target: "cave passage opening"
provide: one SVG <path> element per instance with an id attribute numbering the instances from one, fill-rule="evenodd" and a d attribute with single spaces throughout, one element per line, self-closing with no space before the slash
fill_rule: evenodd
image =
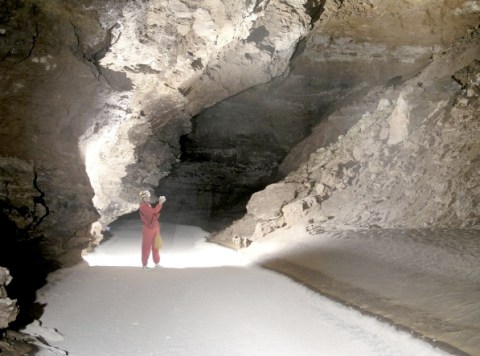
<path id="1" fill-rule="evenodd" d="M 163 247 L 160 251 L 160 265 L 164 268 L 205 268 L 230 266 L 235 267 L 244 267 L 250 264 L 250 260 L 234 251 L 206 241 L 208 232 L 196 226 L 174 224 L 166 222 L 161 222 L 161 234 L 163 242 Z M 138 215 L 138 211 L 121 217 L 111 224 L 100 245 L 88 253 L 83 253 L 83 259 L 91 266 L 142 267 L 141 259 L 142 226 Z M 149 259 L 150 267 L 153 260 Z"/>
<path id="2" fill-rule="evenodd" d="M 246 207 L 251 195 L 284 178 L 289 169 L 280 171 L 280 166 L 293 147 L 310 135 L 313 129 L 322 119 L 334 101 L 330 98 L 317 97 L 304 99 L 301 95 L 293 94 L 291 76 L 287 75 L 253 87 L 219 102 L 213 106 L 205 109 L 191 118 L 191 131 L 179 137 L 180 153 L 179 158 L 166 177 L 162 178 L 155 190 L 156 196 L 165 195 L 168 201 L 162 214 L 164 221 L 179 224 L 191 224 L 199 226 L 210 232 L 220 231 L 247 213 Z"/>

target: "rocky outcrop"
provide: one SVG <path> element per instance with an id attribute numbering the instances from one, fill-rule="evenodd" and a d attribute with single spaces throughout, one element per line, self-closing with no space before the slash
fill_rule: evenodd
<path id="1" fill-rule="evenodd" d="M 14 278 L 8 288 L 10 297 L 22 307 L 15 323 L 28 324 L 35 315 L 26 308 L 35 302 L 35 292 L 52 269 L 79 261 L 82 250 L 100 241 L 103 226 L 138 207 L 138 190 L 148 188 L 169 198 L 162 218 L 189 223 L 200 223 L 222 214 L 222 226 L 240 216 L 244 217 L 215 237 L 219 241 L 231 241 L 231 237 L 266 238 L 273 230 L 302 224 L 313 233 L 324 230 L 380 227 L 479 226 L 479 82 L 478 3 L 470 0 L 284 0 L 260 1 L 206 0 L 129 0 L 6 0 L 0 5 L 0 210 L 0 265 L 7 266 Z M 7 327 L 18 311 L 6 295 L 1 285 L 0 328 Z"/>
<path id="2" fill-rule="evenodd" d="M 114 135 L 111 126 L 85 134 L 83 144 L 86 152 L 87 168 L 95 193 L 94 203 L 101 215 L 101 223 L 106 224 L 121 215 L 137 208 L 137 193 L 140 188 L 155 188 L 159 180 L 169 174 L 171 165 L 180 155 L 180 137 L 190 131 L 190 117 L 206 107 L 259 83 L 263 83 L 284 72 L 299 39 L 307 33 L 310 19 L 300 2 L 273 2 L 269 3 L 209 1 L 200 5 L 191 1 L 157 1 L 143 2 L 137 1 L 124 4 L 118 17 L 113 19 L 110 14 L 99 19 L 101 23 L 111 28 L 112 41 L 104 57 L 99 60 L 100 66 L 116 72 L 122 72 L 131 81 L 133 88 L 129 93 L 128 112 Z"/>
<path id="3" fill-rule="evenodd" d="M 206 221 L 231 219 L 245 213 L 246 197 L 283 177 L 300 166 L 316 148 L 328 145 L 354 125 L 359 117 L 354 113 L 360 109 L 348 104 L 354 101 L 366 111 L 374 111 L 378 101 L 371 93 L 366 101 L 365 96 L 375 86 L 398 87 L 428 64 L 432 57 L 443 51 L 451 43 L 465 34 L 466 29 L 473 25 L 476 10 L 463 3 L 443 3 L 445 12 L 432 11 L 428 3 L 360 1 L 344 2 L 327 1 L 307 9 L 314 25 L 311 30 L 299 43 L 286 72 L 268 83 L 257 85 L 204 110 L 192 119 L 192 131 L 182 138 L 182 153 L 179 161 L 173 165 L 171 174 L 160 181 L 156 192 L 169 195 L 169 204 L 162 216 L 170 221 L 201 224 Z M 310 144 L 297 145 L 311 134 L 314 129 Z M 433 32 L 428 38 L 413 34 Z M 453 26 L 455 30 L 445 32 L 445 27 Z M 458 31 L 457 24 L 465 28 Z"/>
<path id="4" fill-rule="evenodd" d="M 171 216 L 205 220 L 222 212 L 229 219 L 247 211 L 247 215 L 226 234 L 260 238 L 279 227 L 308 223 L 310 230 L 379 226 L 478 225 L 478 169 L 475 119 L 478 93 L 475 37 L 466 37 L 454 53 L 450 48 L 478 23 L 479 6 L 468 0 L 441 1 L 353 0 L 224 1 L 156 0 L 147 1 L 81 0 L 4 0 L 0 9 L 0 217 L 2 228 L 0 264 L 10 268 L 20 304 L 34 303 L 34 292 L 50 269 L 78 262 L 82 250 L 101 239 L 101 235 L 92 236 L 91 224 L 98 221 L 98 231 L 121 215 L 137 210 L 139 189 L 149 188 L 167 196 Z M 286 177 L 263 191 L 257 190 Z"/>
<path id="5" fill-rule="evenodd" d="M 69 21 L 73 16 L 70 8 L 60 12 L 53 3 L 10 1 L 5 8 L 0 26 L 1 32 L 0 52 L 2 73 L 0 106 L 1 166 L 1 219 L 9 228 L 5 240 L 45 238 L 42 253 L 60 262 L 71 261 L 72 256 L 78 260 L 79 251 L 87 245 L 90 238 L 88 232 L 89 224 L 98 217 L 91 203 L 93 194 L 78 147 L 78 139 L 88 125 L 90 112 L 84 109 L 95 101 L 102 87 L 95 75 L 92 63 L 83 57 L 82 49 L 92 57 L 101 38 L 92 39 L 91 47 L 81 43 L 85 38 L 75 32 L 75 20 Z"/>
<path id="6" fill-rule="evenodd" d="M 16 319 L 18 313 L 18 309 L 16 305 L 16 301 L 9 299 L 5 288 L 11 281 L 11 277 L 8 270 L 6 268 L 0 267 L 0 329 L 5 329 L 10 323 Z"/>
<path id="7" fill-rule="evenodd" d="M 344 135 L 339 135 L 336 142 L 323 147 L 321 139 L 316 139 L 323 132 L 313 130 L 313 135 L 300 144 L 291 154 L 303 157 L 306 145 L 310 149 L 317 147 L 297 170 L 287 175 L 284 181 L 268 187 L 252 196 L 247 206 L 247 215 L 213 238 L 218 241 L 227 241 L 235 234 L 245 234 L 253 240 L 261 238 L 276 229 L 302 224 L 313 233 L 340 229 L 377 228 L 461 227 L 478 226 L 480 222 L 479 180 L 480 162 L 478 140 L 480 129 L 478 117 L 480 84 L 479 59 L 479 31 L 473 31 L 447 52 L 436 55 L 429 66 L 416 76 L 399 86 L 374 88 L 360 104 L 354 102 L 340 109 L 358 117 L 358 122 Z M 375 96 L 377 105 L 373 112 L 363 110 Z M 334 112 L 327 120 L 334 120 L 338 116 Z M 286 162 L 296 158 L 287 157 Z"/>
<path id="8" fill-rule="evenodd" d="M 190 1 L 81 1 L 13 0 L 5 3 L 0 23 L 1 111 L 1 153 L 3 165 L 2 221 L 8 222 L 14 239 L 23 236 L 41 239 L 42 253 L 62 265 L 78 260 L 80 251 L 91 243 L 90 224 L 98 219 L 101 226 L 137 208 L 137 193 L 140 188 L 153 188 L 175 168 L 172 177 L 183 183 L 172 190 L 172 195 L 181 197 L 172 207 L 182 207 L 182 189 L 203 175 L 215 189 L 201 183 L 192 203 L 208 214 L 243 203 L 247 195 L 276 179 L 277 167 L 289 150 L 309 135 L 311 129 L 337 108 L 341 100 L 360 94 L 370 86 L 388 82 L 395 87 L 425 65 L 431 56 L 449 46 L 476 22 L 478 10 L 470 1 L 444 1 L 431 9 L 433 2 L 393 1 L 270 1 L 244 2 L 206 1 L 200 4 Z M 354 123 L 350 120 L 324 128 L 330 137 L 349 128 Z M 11 177 L 17 174 L 24 193 L 20 200 L 12 189 L 16 184 Z M 239 95 L 208 111 L 201 111 L 235 94 Z M 241 129 L 245 116 L 252 124 L 246 132 Z M 291 169 L 284 165 L 283 176 Z M 200 113 L 193 122 L 193 130 L 190 118 Z M 201 169 L 195 169 L 200 156 Z"/>

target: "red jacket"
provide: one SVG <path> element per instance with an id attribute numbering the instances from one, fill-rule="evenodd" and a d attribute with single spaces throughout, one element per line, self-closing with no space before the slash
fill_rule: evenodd
<path id="1" fill-rule="evenodd" d="M 160 225 L 158 220 L 160 215 L 160 211 L 162 207 L 162 203 L 158 203 L 155 207 L 152 208 L 150 204 L 143 202 L 141 202 L 139 211 L 140 213 L 140 217 L 143 224 L 145 228 L 152 229 L 159 228 Z"/>

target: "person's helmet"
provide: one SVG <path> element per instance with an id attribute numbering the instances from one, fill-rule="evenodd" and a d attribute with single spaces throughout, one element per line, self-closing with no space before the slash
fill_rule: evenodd
<path id="1" fill-rule="evenodd" d="M 139 193 L 139 197 L 142 199 L 150 197 L 150 192 L 147 190 L 143 190 Z"/>

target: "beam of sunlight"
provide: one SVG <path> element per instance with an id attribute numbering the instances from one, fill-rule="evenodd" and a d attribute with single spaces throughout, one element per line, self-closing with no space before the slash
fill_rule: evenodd
<path id="1" fill-rule="evenodd" d="M 248 266 L 251 262 L 247 257 L 232 250 L 205 241 L 208 233 L 197 227 L 191 226 L 162 223 L 161 228 L 161 233 L 164 245 L 160 252 L 160 266 L 170 268 L 198 268 L 228 266 Z M 89 253 L 84 253 L 83 258 L 90 266 L 126 266 L 141 267 L 141 255 L 142 227 L 140 221 L 134 220 L 115 221 L 111 228 L 113 236 L 107 239 Z M 149 265 L 153 267 L 153 262 L 150 256 Z"/>

